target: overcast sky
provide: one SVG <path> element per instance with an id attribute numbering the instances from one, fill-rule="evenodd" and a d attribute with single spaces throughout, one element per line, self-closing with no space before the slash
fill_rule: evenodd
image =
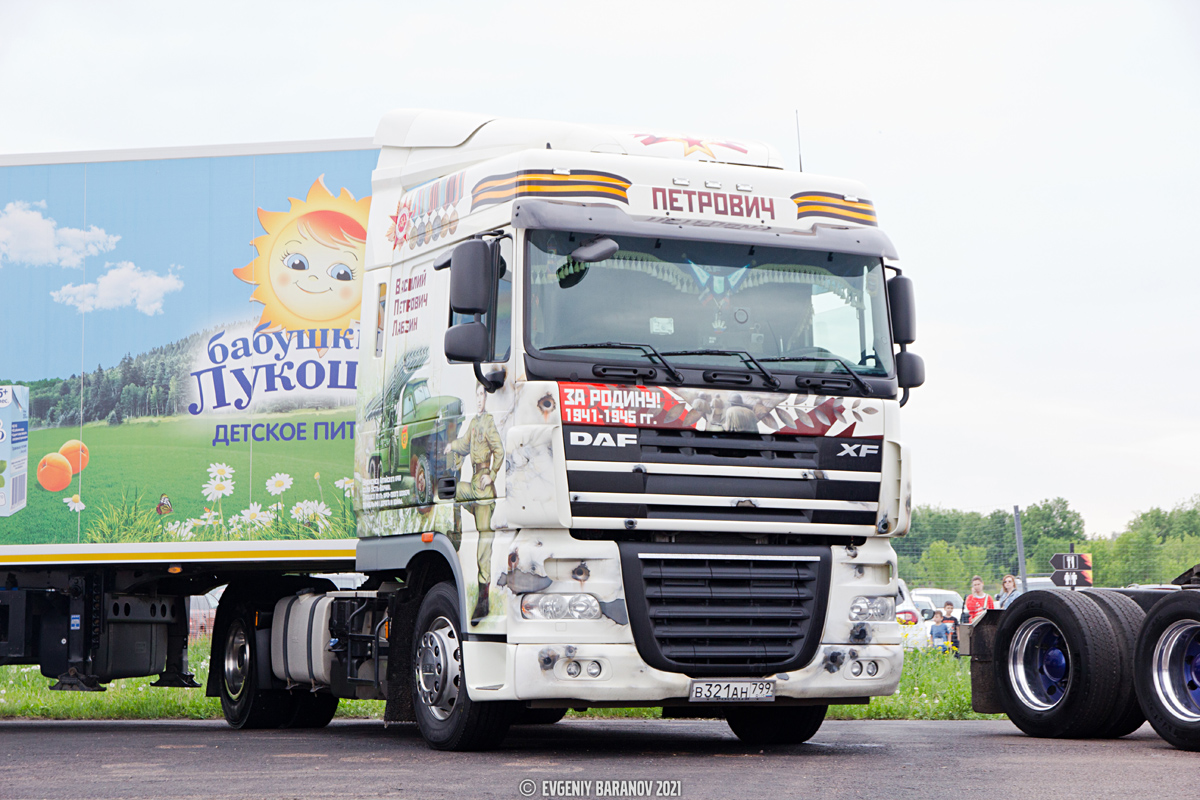
<path id="1" fill-rule="evenodd" d="M 0 154 L 372 136 L 381 113 L 404 105 L 612 124 L 769 141 L 797 166 L 795 112 L 798 108 L 805 170 L 863 180 L 918 292 L 920 352 L 929 378 L 905 409 L 905 437 L 915 450 L 917 502 L 983 510 L 1063 496 L 1084 514 L 1090 534 L 1107 534 L 1150 506 L 1169 507 L 1200 491 L 1199 266 L 1193 237 L 1200 224 L 1200 3 L 1183 2 L 689 3 L 453 3 L 208 2 L 196 4 L 0 1 Z"/>

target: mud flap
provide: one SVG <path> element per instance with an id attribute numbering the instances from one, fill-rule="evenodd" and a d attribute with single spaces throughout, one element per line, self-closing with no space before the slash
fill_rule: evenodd
<path id="1" fill-rule="evenodd" d="M 412 599 L 415 592 L 403 591 L 390 594 L 388 598 L 388 612 L 390 619 L 388 640 L 389 652 L 386 676 L 386 701 L 384 719 L 385 723 L 416 721 L 412 701 L 413 676 L 411 659 L 412 647 L 412 635 L 420 598 Z"/>
<path id="2" fill-rule="evenodd" d="M 1003 612 L 999 610 L 987 610 L 971 627 L 969 641 L 972 709 L 975 713 L 1000 714 L 1005 712 L 1000 704 L 996 686 L 993 662 L 994 658 L 994 645 L 997 626 Z"/>

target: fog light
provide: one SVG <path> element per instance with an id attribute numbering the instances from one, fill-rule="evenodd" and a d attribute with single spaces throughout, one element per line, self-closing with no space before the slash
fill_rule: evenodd
<path id="1" fill-rule="evenodd" d="M 862 662 L 858 661 L 853 661 L 850 667 L 850 671 L 853 677 L 858 677 L 862 674 L 863 670 L 863 666 Z"/>
<path id="2" fill-rule="evenodd" d="M 592 661 L 587 664 L 587 675 L 592 678 L 596 678 L 600 676 L 601 672 L 601 666 L 599 662 Z"/>
<path id="3" fill-rule="evenodd" d="M 866 672 L 868 676 L 873 677 L 878 673 L 878 665 L 875 661 L 867 662 L 866 668 Z"/>
<path id="4" fill-rule="evenodd" d="M 577 661 L 569 661 L 565 669 L 567 675 L 572 678 L 575 678 L 579 676 L 581 672 L 581 664 Z"/>

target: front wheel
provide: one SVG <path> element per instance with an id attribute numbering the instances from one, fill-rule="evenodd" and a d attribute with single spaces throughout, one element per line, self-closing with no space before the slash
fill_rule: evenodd
<path id="1" fill-rule="evenodd" d="M 726 712 L 727 723 L 736 736 L 744 743 L 755 745 L 775 745 L 798 744 L 808 741 L 820 729 L 828 709 L 826 705 L 809 706 L 733 708 Z"/>
<path id="2" fill-rule="evenodd" d="M 1136 654 L 1135 688 L 1143 710 L 1154 729 L 1167 742 L 1180 749 L 1200 751 L 1200 591 L 1184 590 L 1170 594 L 1153 606 L 1147 615 L 1138 640 Z"/>
<path id="3" fill-rule="evenodd" d="M 419 729 L 427 744 L 434 749 L 454 751 L 486 750 L 497 746 L 504 737 L 515 716 L 514 703 L 501 701 L 475 702 L 469 698 L 465 679 L 458 593 L 452 582 L 436 584 L 426 595 L 417 613 L 412 641 L 413 689 L 413 705 Z"/>
<path id="4" fill-rule="evenodd" d="M 212 662 L 213 668 L 220 669 L 219 691 L 222 710 L 227 722 L 236 729 L 276 728 L 288 721 L 294 712 L 295 699 L 285 691 L 259 689 L 256 665 L 258 656 L 258 646 L 253 611 L 242 606 L 237 611 L 227 628 L 219 653 L 215 653 Z"/>

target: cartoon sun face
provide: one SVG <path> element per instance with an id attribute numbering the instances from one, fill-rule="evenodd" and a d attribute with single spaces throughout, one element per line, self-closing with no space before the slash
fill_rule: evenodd
<path id="1" fill-rule="evenodd" d="M 304 201 L 292 198 L 289 212 L 271 212 L 259 208 L 259 219 L 267 233 L 253 240 L 259 256 L 247 266 L 234 270 L 234 274 L 243 281 L 258 285 L 251 298 L 265 305 L 260 323 L 272 329 L 347 328 L 358 318 L 365 261 L 365 226 L 371 198 L 356 201 L 345 188 L 336 199 L 323 184 L 323 176 L 315 181 Z"/>

